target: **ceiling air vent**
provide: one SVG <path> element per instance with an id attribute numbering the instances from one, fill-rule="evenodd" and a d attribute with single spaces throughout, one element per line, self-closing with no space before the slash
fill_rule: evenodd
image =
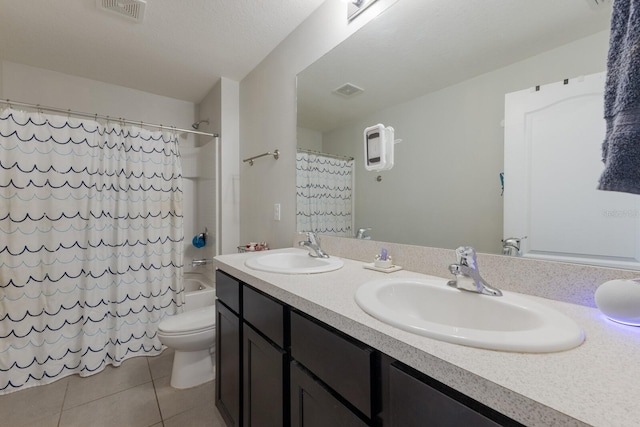
<path id="1" fill-rule="evenodd" d="M 132 21 L 140 23 L 143 19 L 146 5 L 146 0 L 96 0 L 97 7 L 100 9 L 115 13 L 122 17 Z"/>
<path id="2" fill-rule="evenodd" d="M 605 7 L 611 7 L 612 3 L 612 0 L 587 0 L 588 3 L 592 9 L 599 9 Z"/>
<path id="3" fill-rule="evenodd" d="M 361 88 L 354 85 L 350 83 L 347 83 L 343 85 L 334 90 L 333 93 L 335 93 L 345 97 L 349 97 L 354 96 L 363 92 L 365 90 Z"/>

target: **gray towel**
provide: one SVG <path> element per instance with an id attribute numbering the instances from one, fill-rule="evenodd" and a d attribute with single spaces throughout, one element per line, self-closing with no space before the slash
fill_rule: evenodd
<path id="1" fill-rule="evenodd" d="M 601 176 L 598 189 L 640 194 L 640 0 L 614 0 L 611 21 L 611 33 L 607 64 L 607 73 L 605 91 L 605 105 L 606 135 L 603 144 L 603 158 L 605 168 Z"/>

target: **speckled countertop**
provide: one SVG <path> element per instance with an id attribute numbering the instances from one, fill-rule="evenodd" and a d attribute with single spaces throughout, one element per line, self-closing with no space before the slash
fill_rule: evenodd
<path id="1" fill-rule="evenodd" d="M 387 277 L 434 277 L 404 270 L 389 274 L 363 269 L 363 262 L 346 259 L 343 269 L 328 273 L 311 275 L 287 275 L 251 270 L 243 262 L 255 253 L 216 256 L 215 266 L 269 295 L 326 323 L 526 425 L 537 426 L 575 425 L 612 426 L 632 426 L 640 424 L 640 329 L 608 321 L 597 309 L 533 296 L 529 297 L 558 310 L 575 320 L 585 330 L 586 340 L 582 345 L 569 351 L 545 354 L 531 354 L 491 351 L 442 342 L 403 331 L 376 320 L 358 307 L 354 299 L 356 289 L 366 281 Z M 281 249 L 280 251 L 301 251 L 297 249 Z"/>

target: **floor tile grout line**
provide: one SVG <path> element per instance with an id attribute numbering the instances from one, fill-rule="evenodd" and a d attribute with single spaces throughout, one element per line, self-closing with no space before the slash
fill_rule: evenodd
<path id="1" fill-rule="evenodd" d="M 147 358 L 147 363 L 152 384 L 156 401 L 156 405 L 157 405 L 162 425 L 164 427 L 164 418 L 161 407 L 160 406 L 156 385 L 156 379 L 153 378 L 153 373 L 152 373 L 150 360 L 151 359 Z"/>
<path id="2" fill-rule="evenodd" d="M 114 391 L 108 394 L 102 396 L 98 398 L 84 402 L 78 405 L 65 409 L 64 411 L 78 408 L 98 401 L 106 398 L 111 397 L 125 391 L 151 383 L 154 385 L 151 379 L 138 384 L 128 386 L 128 387 L 120 390 Z M 154 390 L 155 392 L 155 385 Z M 64 401 L 63 406 L 64 408 Z M 66 400 L 66 394 L 65 397 Z"/>
<path id="3" fill-rule="evenodd" d="M 61 403 L 58 419 L 57 427 L 60 427 L 64 409 L 65 400 L 66 400 L 69 387 L 69 380 L 67 379 L 65 388 L 65 392 Z"/>

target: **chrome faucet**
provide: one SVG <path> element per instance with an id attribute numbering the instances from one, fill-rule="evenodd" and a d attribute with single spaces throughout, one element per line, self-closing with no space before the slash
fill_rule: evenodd
<path id="1" fill-rule="evenodd" d="M 207 259 L 192 259 L 192 261 L 191 266 L 194 267 L 205 265 L 211 262 L 213 260 Z"/>
<path id="2" fill-rule="evenodd" d="M 519 238 L 510 237 L 502 240 L 503 246 L 503 252 L 502 250 L 503 255 L 514 256 L 521 256 L 520 248 L 521 240 L 525 239 L 528 237 L 526 236 Z"/>
<path id="3" fill-rule="evenodd" d="M 362 228 L 358 229 L 355 238 L 357 239 L 370 240 L 371 238 L 371 236 L 369 236 L 368 237 L 367 232 L 372 230 L 372 228 L 370 227 L 365 227 L 367 228 Z"/>
<path id="4" fill-rule="evenodd" d="M 320 258 L 329 258 L 329 256 L 320 246 L 317 235 L 313 232 L 306 232 L 307 240 L 299 241 L 299 246 L 307 248 L 309 252 L 309 256 Z"/>
<path id="5" fill-rule="evenodd" d="M 466 246 L 456 248 L 457 263 L 449 266 L 450 272 L 456 276 L 456 279 L 448 282 L 447 285 L 462 290 L 474 292 L 492 296 L 502 296 L 502 292 L 498 289 L 491 286 L 481 277 L 477 266 L 476 253 L 473 247 Z"/>

